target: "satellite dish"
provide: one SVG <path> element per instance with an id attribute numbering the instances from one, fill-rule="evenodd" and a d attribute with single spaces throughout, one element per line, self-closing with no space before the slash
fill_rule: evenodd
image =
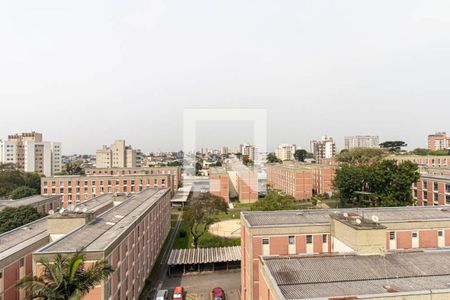
<path id="1" fill-rule="evenodd" d="M 346 219 L 348 217 L 348 213 L 344 212 L 346 213 L 343 213 L 343 215 Z"/>
<path id="2" fill-rule="evenodd" d="M 361 219 L 356 219 L 355 221 L 357 225 L 361 225 L 362 221 L 361 223 Z"/>
<path id="3" fill-rule="evenodd" d="M 61 208 L 59 211 L 60 215 L 61 214 L 66 210 L 63 208 Z"/>
<path id="4" fill-rule="evenodd" d="M 78 208 L 77 206 L 74 211 L 78 213 L 80 210 L 79 206 Z"/>
<path id="5" fill-rule="evenodd" d="M 54 210 L 49 210 L 48 213 L 49 215 L 53 215 L 55 213 Z"/>
<path id="6" fill-rule="evenodd" d="M 380 222 L 379 221 L 379 220 L 378 216 L 374 215 L 372 217 L 372 221 L 376 223 Z"/>
<path id="7" fill-rule="evenodd" d="M 82 212 L 83 210 L 83 213 L 85 213 L 89 210 L 87 208 L 83 208 Z"/>

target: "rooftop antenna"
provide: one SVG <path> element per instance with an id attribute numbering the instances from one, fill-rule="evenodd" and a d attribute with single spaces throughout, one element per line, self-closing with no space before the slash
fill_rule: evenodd
<path id="1" fill-rule="evenodd" d="M 55 213 L 54 210 L 49 210 L 48 213 L 49 215 L 53 215 Z"/>
<path id="2" fill-rule="evenodd" d="M 378 225 L 379 219 L 379 217 L 375 215 L 372 216 L 372 221 Z"/>
<path id="3" fill-rule="evenodd" d="M 362 222 L 361 219 L 357 218 L 355 221 L 357 225 L 361 225 Z"/>

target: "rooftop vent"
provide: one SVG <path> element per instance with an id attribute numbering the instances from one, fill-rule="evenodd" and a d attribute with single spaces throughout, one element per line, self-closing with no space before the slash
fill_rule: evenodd
<path id="1" fill-rule="evenodd" d="M 111 226 L 116 224 L 112 222 L 106 222 L 106 224 Z"/>
<path id="2" fill-rule="evenodd" d="M 115 215 L 115 218 L 121 219 L 125 217 L 121 215 Z"/>

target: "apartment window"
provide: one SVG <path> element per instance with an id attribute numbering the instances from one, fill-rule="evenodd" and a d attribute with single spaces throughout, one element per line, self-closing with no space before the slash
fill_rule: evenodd
<path id="1" fill-rule="evenodd" d="M 436 182 L 434 182 L 433 187 L 434 187 L 434 191 L 438 191 L 439 187 L 438 183 Z"/>
<path id="2" fill-rule="evenodd" d="M 47 194 L 48 192 L 47 188 L 45 187 L 43 190 L 43 194 Z"/>
<path id="3" fill-rule="evenodd" d="M 450 184 L 446 184 L 446 193 L 450 193 Z"/>
<path id="4" fill-rule="evenodd" d="M 450 204 L 450 195 L 446 195 L 446 203 L 449 204 Z"/>
<path id="5" fill-rule="evenodd" d="M 264 238 L 263 240 L 262 238 L 262 244 L 265 245 L 269 245 L 269 239 L 268 238 Z"/>
<path id="6" fill-rule="evenodd" d="M 158 185 L 158 180 L 156 179 L 154 179 L 154 185 Z"/>
<path id="7" fill-rule="evenodd" d="M 418 191 L 416 190 L 413 191 L 414 198 L 417 198 L 418 194 Z"/>
<path id="8" fill-rule="evenodd" d="M 439 194 L 437 193 L 433 193 L 433 200 L 434 202 L 438 202 L 439 196 Z"/>
<path id="9" fill-rule="evenodd" d="M 312 235 L 307 235 L 306 238 L 306 243 L 308 244 L 312 244 Z"/>
<path id="10" fill-rule="evenodd" d="M 294 236 L 290 236 L 289 235 L 288 240 L 289 245 L 291 245 L 295 244 L 295 237 Z"/>
<path id="11" fill-rule="evenodd" d="M 428 195 L 427 191 L 423 191 L 423 199 L 426 200 L 428 199 Z"/>
<path id="12" fill-rule="evenodd" d="M 126 185 L 127 185 L 127 180 L 123 180 L 123 184 Z"/>
<path id="13" fill-rule="evenodd" d="M 443 236 L 443 230 L 439 230 L 438 232 L 438 236 L 441 237 Z"/>
<path id="14" fill-rule="evenodd" d="M 24 267 L 24 258 L 21 258 L 19 261 L 19 267 L 21 267 L 19 268 Z"/>
<path id="15" fill-rule="evenodd" d="M 418 233 L 417 232 L 413 232 L 412 234 L 412 238 L 417 238 L 418 237 Z"/>
<path id="16" fill-rule="evenodd" d="M 390 234 L 390 240 L 395 240 L 396 236 L 395 232 L 391 231 Z"/>
<path id="17" fill-rule="evenodd" d="M 328 241 L 328 236 L 325 234 L 323 234 L 322 237 L 322 241 L 323 243 L 327 243 Z"/>

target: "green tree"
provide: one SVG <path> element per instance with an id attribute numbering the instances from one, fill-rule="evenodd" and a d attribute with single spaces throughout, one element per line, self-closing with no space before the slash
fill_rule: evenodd
<path id="1" fill-rule="evenodd" d="M 417 148 L 410 152 L 412 153 L 410 154 L 423 156 L 429 155 L 431 151 L 428 149 L 421 148 Z"/>
<path id="2" fill-rule="evenodd" d="M 24 185 L 30 188 L 35 190 L 35 193 L 40 193 L 41 189 L 41 177 L 38 173 L 34 172 L 33 173 L 29 172 L 30 173 L 24 173 L 23 176 L 24 181 Z"/>
<path id="3" fill-rule="evenodd" d="M 70 162 L 66 163 L 62 172 L 60 172 L 60 175 L 84 175 L 85 173 L 85 172 L 81 165 L 82 165 L 82 162 L 80 161 L 76 161 L 74 162 Z"/>
<path id="4" fill-rule="evenodd" d="M 243 155 L 242 158 L 242 163 L 247 166 L 249 166 L 253 165 L 253 161 L 251 160 L 250 159 L 248 155 Z"/>
<path id="5" fill-rule="evenodd" d="M 60 254 L 55 255 L 52 261 L 48 260 L 47 258 L 43 258 L 38 261 L 43 267 L 43 272 L 41 276 L 37 276 L 29 275 L 18 281 L 17 288 L 22 289 L 27 293 L 27 299 L 60 300 L 77 300 L 88 294 L 88 292 L 103 280 L 108 278 L 114 271 L 106 260 L 96 261 L 85 269 L 86 256 L 82 251 L 78 251 L 71 256 L 64 257 Z"/>
<path id="6" fill-rule="evenodd" d="M 336 160 L 342 163 L 350 164 L 355 165 L 369 165 L 376 162 L 381 160 L 387 156 L 387 152 L 383 149 L 371 148 L 354 148 L 350 150 L 342 151 L 336 156 Z"/>
<path id="7" fill-rule="evenodd" d="M 405 147 L 408 145 L 403 141 L 386 141 L 380 144 L 381 149 L 382 148 L 387 149 L 391 152 L 392 152 L 396 153 L 401 151 L 403 147 Z"/>
<path id="8" fill-rule="evenodd" d="M 306 150 L 302 149 L 297 149 L 294 154 L 294 158 L 298 161 L 300 162 L 304 162 L 307 157 L 308 152 Z"/>
<path id="9" fill-rule="evenodd" d="M 281 163 L 282 161 L 276 157 L 275 153 L 271 152 L 272 153 L 268 153 L 266 158 L 268 163 Z"/>
<path id="10" fill-rule="evenodd" d="M 19 171 L 14 169 L 5 168 L 0 170 L 0 197 L 4 197 L 9 196 L 12 191 L 17 187 L 25 185 L 22 172 Z"/>
<path id="11" fill-rule="evenodd" d="M 16 208 L 7 207 L 0 211 L 0 233 L 3 233 L 32 222 L 45 216 L 45 214 L 37 212 L 35 208 L 31 206 L 21 206 Z"/>
<path id="12" fill-rule="evenodd" d="M 342 206 L 347 207 L 351 206 L 355 207 L 376 206 L 404 206 L 413 204 L 412 202 L 411 187 L 414 182 L 417 182 L 420 177 L 417 164 L 407 161 L 400 164 L 394 160 L 381 160 L 369 165 L 360 165 L 344 164 L 341 168 L 337 170 L 336 177 L 333 184 L 339 192 Z"/>
<path id="13" fill-rule="evenodd" d="M 294 197 L 287 195 L 282 194 L 278 191 L 268 191 L 264 197 L 251 204 L 251 211 L 265 211 L 288 210 L 292 210 L 297 208 L 296 201 Z"/>
<path id="14" fill-rule="evenodd" d="M 190 204 L 184 208 L 183 215 L 183 221 L 189 227 L 190 233 L 193 239 L 194 248 L 198 248 L 200 239 L 207 231 L 209 227 L 212 223 L 216 221 L 215 215 L 220 212 L 227 212 L 228 207 L 223 198 L 213 195 L 209 193 L 202 193 L 196 198 L 194 198 Z"/>
<path id="15" fill-rule="evenodd" d="M 36 189 L 31 188 L 27 186 L 22 186 L 15 188 L 11 193 L 11 199 L 15 200 L 31 196 L 37 194 Z"/>

